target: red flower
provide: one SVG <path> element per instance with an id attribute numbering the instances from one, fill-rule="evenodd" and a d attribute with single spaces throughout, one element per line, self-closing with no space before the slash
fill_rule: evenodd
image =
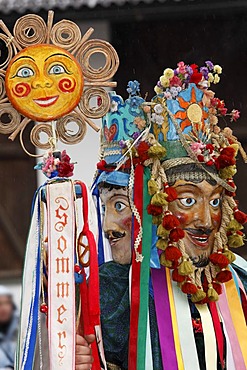
<path id="1" fill-rule="evenodd" d="M 202 79 L 202 73 L 198 72 L 198 65 L 194 64 L 190 65 L 190 66 L 193 70 L 193 74 L 192 74 L 190 79 L 190 83 L 193 83 L 198 84 Z"/>
<path id="2" fill-rule="evenodd" d="M 211 144 L 206 144 L 206 149 L 211 153 L 213 153 L 214 149 L 214 146 Z"/>
<path id="3" fill-rule="evenodd" d="M 180 78 L 176 76 L 173 76 L 170 80 L 170 86 L 182 86 L 182 82 Z"/>
<path id="4" fill-rule="evenodd" d="M 66 150 L 63 150 L 61 154 L 61 162 L 65 162 L 70 163 L 71 158 L 70 157 L 66 152 Z"/>
<path id="5" fill-rule="evenodd" d="M 61 161 L 58 165 L 58 173 L 59 177 L 69 177 L 73 176 L 74 164 L 72 164 L 67 162 L 63 162 Z"/>

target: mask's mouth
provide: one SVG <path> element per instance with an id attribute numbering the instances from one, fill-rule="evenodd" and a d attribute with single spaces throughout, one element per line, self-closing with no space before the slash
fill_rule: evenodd
<path id="1" fill-rule="evenodd" d="M 124 238 L 126 234 L 125 232 L 112 231 L 109 233 L 105 233 L 106 238 L 108 239 L 111 246 L 113 246 L 123 238 Z"/>
<path id="2" fill-rule="evenodd" d="M 47 107 L 52 105 L 55 104 L 59 97 L 58 95 L 56 96 L 51 96 L 37 99 L 33 99 L 34 102 L 38 105 L 42 107 Z"/>
<path id="3" fill-rule="evenodd" d="M 200 229 L 191 229 L 187 228 L 189 229 L 185 229 L 187 235 L 191 242 L 197 247 L 201 249 L 205 249 L 208 248 L 209 244 L 209 238 L 211 234 L 212 230 L 210 229 L 204 229 L 206 230 Z"/>

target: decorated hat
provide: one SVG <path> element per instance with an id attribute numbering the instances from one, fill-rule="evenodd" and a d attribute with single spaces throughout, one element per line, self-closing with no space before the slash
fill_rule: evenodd
<path id="1" fill-rule="evenodd" d="M 190 65 L 180 62 L 175 69 L 166 68 L 155 87 L 156 96 L 149 102 L 141 98 L 139 84 L 135 81 L 128 84 L 129 99 L 124 103 L 121 97 L 111 94 L 111 111 L 103 118 L 102 143 L 102 161 L 97 165 L 100 172 L 98 182 L 104 181 L 121 186 L 132 186 L 135 181 L 134 169 L 140 164 L 151 171 L 147 184 L 150 200 L 147 211 L 156 226 L 157 246 L 161 264 L 171 269 L 173 278 L 179 285 L 184 293 L 192 293 L 192 301 L 203 303 L 209 300 L 217 300 L 221 289 L 220 284 L 232 278 L 231 273 L 227 267 L 235 258 L 229 247 L 235 248 L 243 245 L 243 225 L 246 221 L 246 215 L 239 211 L 234 198 L 236 188 L 233 179 L 236 169 L 236 156 L 239 150 L 246 162 L 246 155 L 241 145 L 228 126 L 221 130 L 219 123 L 220 119 L 234 123 L 241 114 L 235 109 L 228 113 L 224 101 L 215 97 L 215 93 L 209 88 L 213 85 L 219 83 L 222 69 L 219 65 L 215 65 L 210 61 L 206 61 L 204 66 Z M 183 244 L 184 232 L 180 227 L 180 222 L 169 209 L 169 203 L 177 198 L 176 190 L 172 186 L 177 180 L 196 181 L 210 180 L 225 188 L 222 203 L 222 221 L 215 238 L 213 249 L 206 266 L 198 268 L 194 265 Z M 135 216 L 135 200 L 129 199 Z M 200 278 L 201 274 L 206 276 L 204 286 Z"/>

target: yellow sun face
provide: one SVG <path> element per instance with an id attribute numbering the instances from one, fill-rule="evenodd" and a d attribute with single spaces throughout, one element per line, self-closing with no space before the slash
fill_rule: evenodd
<path id="1" fill-rule="evenodd" d="M 194 86 L 191 91 L 191 98 L 189 102 L 185 100 L 181 97 L 178 97 L 179 104 L 182 109 L 177 111 L 174 117 L 181 120 L 182 121 L 180 125 L 182 131 L 184 131 L 186 127 L 188 127 L 192 126 L 192 130 L 194 128 L 203 130 L 205 126 L 205 121 L 208 117 L 208 112 L 207 112 L 203 109 L 203 105 L 202 102 L 197 102 L 196 93 Z"/>
<path id="2" fill-rule="evenodd" d="M 50 121 L 55 120 L 71 112 L 78 104 L 81 98 L 83 87 L 83 77 L 80 66 L 76 59 L 67 51 L 56 46 L 44 44 L 42 45 L 36 45 L 28 47 L 19 52 L 11 61 L 6 71 L 5 83 L 6 91 L 9 100 L 15 109 L 25 116 L 36 121 Z"/>

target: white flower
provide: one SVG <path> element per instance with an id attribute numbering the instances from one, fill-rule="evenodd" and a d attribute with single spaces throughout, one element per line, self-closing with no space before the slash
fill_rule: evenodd
<path id="1" fill-rule="evenodd" d="M 154 113 L 153 113 L 151 117 L 151 121 L 154 123 L 158 124 L 160 126 L 162 125 L 164 121 L 164 117 L 158 114 Z"/>
<path id="2" fill-rule="evenodd" d="M 111 110 L 110 108 L 111 112 L 116 112 L 118 109 L 118 103 L 116 101 L 112 100 L 111 105 Z"/>
<path id="3" fill-rule="evenodd" d="M 163 108 L 161 104 L 156 104 L 154 107 L 154 109 L 155 113 L 160 114 L 163 112 Z"/>

